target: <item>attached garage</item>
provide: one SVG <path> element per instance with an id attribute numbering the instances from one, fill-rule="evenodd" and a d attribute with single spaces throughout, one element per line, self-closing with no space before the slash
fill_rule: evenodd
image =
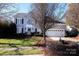
<path id="1" fill-rule="evenodd" d="M 64 37 L 65 35 L 65 30 L 63 29 L 51 29 L 47 31 L 46 34 L 47 36 L 52 37 Z"/>
<path id="2" fill-rule="evenodd" d="M 66 25 L 64 24 L 56 23 L 58 24 L 55 24 L 53 28 L 51 28 L 46 31 L 46 35 L 50 37 L 63 37 L 67 34 L 65 34 Z"/>

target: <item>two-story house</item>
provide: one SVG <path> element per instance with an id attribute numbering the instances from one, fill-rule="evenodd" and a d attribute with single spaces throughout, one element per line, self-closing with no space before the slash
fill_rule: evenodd
<path id="1" fill-rule="evenodd" d="M 31 35 L 33 33 L 37 32 L 41 32 L 39 28 L 38 30 L 37 26 L 36 28 L 33 23 L 34 23 L 32 19 L 29 18 L 31 17 L 28 17 L 26 13 L 17 13 L 14 17 L 15 22 L 16 26 L 16 33 L 19 34 L 26 34 Z"/>

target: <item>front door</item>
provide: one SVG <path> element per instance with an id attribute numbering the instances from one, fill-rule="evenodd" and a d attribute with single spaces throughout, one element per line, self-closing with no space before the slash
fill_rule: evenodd
<path id="1" fill-rule="evenodd" d="M 31 28 L 28 28 L 28 30 L 27 35 L 31 35 Z"/>

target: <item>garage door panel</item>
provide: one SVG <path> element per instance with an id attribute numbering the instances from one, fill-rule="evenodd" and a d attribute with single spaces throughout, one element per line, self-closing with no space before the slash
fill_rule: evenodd
<path id="1" fill-rule="evenodd" d="M 53 37 L 51 36 L 56 37 L 61 37 L 65 36 L 65 30 L 50 30 L 52 31 L 47 31 L 46 34 L 48 36 Z"/>

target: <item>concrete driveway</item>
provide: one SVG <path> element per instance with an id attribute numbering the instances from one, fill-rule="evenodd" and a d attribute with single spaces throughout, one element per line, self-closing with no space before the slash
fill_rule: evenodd
<path id="1" fill-rule="evenodd" d="M 79 42 L 79 38 L 75 37 L 61 37 L 62 40 L 67 41 L 75 42 Z M 59 41 L 60 39 L 60 37 L 48 37 L 49 39 L 55 41 Z"/>

